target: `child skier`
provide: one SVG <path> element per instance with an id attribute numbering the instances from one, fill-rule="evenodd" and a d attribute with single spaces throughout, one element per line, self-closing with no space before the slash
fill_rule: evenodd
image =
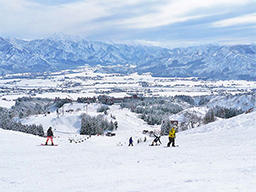
<path id="1" fill-rule="evenodd" d="M 45 144 L 46 146 L 50 138 L 52 145 L 54 145 L 53 140 L 53 136 L 52 127 L 49 127 L 48 131 L 47 129 L 47 139 Z"/>

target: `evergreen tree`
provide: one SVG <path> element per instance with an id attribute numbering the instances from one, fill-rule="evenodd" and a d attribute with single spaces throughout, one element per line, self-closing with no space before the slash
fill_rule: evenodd
<path id="1" fill-rule="evenodd" d="M 215 121 L 214 110 L 212 109 L 210 109 L 206 114 L 203 121 L 204 123 L 205 124 Z"/>
<path id="2" fill-rule="evenodd" d="M 169 119 L 164 119 L 161 125 L 161 135 L 168 135 L 172 125 Z"/>

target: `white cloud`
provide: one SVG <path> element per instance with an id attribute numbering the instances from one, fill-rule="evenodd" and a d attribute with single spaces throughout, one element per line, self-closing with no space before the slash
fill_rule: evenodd
<path id="1" fill-rule="evenodd" d="M 251 1 L 249 0 L 209 0 L 203 1 L 205 0 L 180 0 L 178 1 L 171 1 L 167 4 L 160 5 L 155 8 L 156 12 L 146 14 L 140 17 L 126 19 L 125 21 L 119 22 L 128 27 L 137 28 L 149 28 L 156 27 L 173 24 L 175 23 L 182 22 L 192 19 L 208 16 L 204 14 L 195 13 L 196 10 L 203 9 L 210 9 L 215 11 L 215 15 L 219 13 L 217 8 L 222 7 L 228 6 L 232 6 L 236 5 L 237 6 L 245 4 Z M 210 16 L 213 13 L 209 13 Z"/>
<path id="2" fill-rule="evenodd" d="M 172 40 L 168 32 L 162 31 L 159 27 L 201 18 L 218 15 L 218 19 L 221 13 L 235 10 L 245 5 L 255 5 L 255 0 L 162 0 L 131 0 L 127 1 L 113 0 L 94 0 L 60 1 L 66 3 L 57 4 L 57 0 L 52 4 L 48 4 L 49 0 L 39 4 L 45 0 L 0 0 L 0 36 L 4 36 L 13 35 L 24 38 L 36 38 L 57 32 L 62 32 L 70 34 L 80 35 L 84 37 L 91 37 L 101 39 L 101 37 L 106 39 L 110 37 L 112 40 L 135 39 L 144 38 L 145 43 L 158 44 L 157 37 L 158 29 L 161 34 L 162 43 Z M 245 16 L 228 19 L 224 19 L 214 23 L 211 27 L 220 27 L 244 24 L 249 23 L 255 23 L 256 18 L 256 14 L 249 14 Z M 174 38 L 183 39 L 189 39 L 189 33 L 184 33 L 179 36 L 179 29 L 176 29 Z M 206 37 L 215 37 L 211 34 L 205 34 Z M 194 30 L 193 37 L 198 38 Z M 153 27 L 157 32 L 151 33 Z M 190 43 L 195 41 L 192 37 Z M 222 36 L 221 31 L 217 36 Z M 179 42 L 170 42 L 175 44 Z M 116 38 L 118 36 L 121 38 Z"/>
<path id="3" fill-rule="evenodd" d="M 113 11 L 118 12 L 119 9 L 123 9 L 128 6 L 135 6 L 138 4 L 148 2 L 157 2 L 157 0 L 131 0 L 127 1 L 111 0 L 84 0 L 73 2 L 55 5 L 39 4 L 36 0 L 32 1 L 24 0 L 0 0 L 0 33 L 13 33 L 16 31 L 20 31 L 20 33 L 41 34 L 59 32 L 70 32 L 75 34 L 84 33 L 83 35 L 87 35 L 89 33 L 93 33 L 94 30 L 101 30 L 99 28 L 110 27 L 116 24 L 106 20 L 106 22 L 98 24 L 97 22 L 94 22 L 95 19 L 108 17 L 112 15 Z"/>
<path id="4" fill-rule="evenodd" d="M 255 23 L 256 25 L 256 13 L 252 14 L 251 14 L 239 17 L 232 18 L 223 20 L 213 23 L 213 26 L 216 27 L 227 27 L 236 25 L 253 24 Z"/>

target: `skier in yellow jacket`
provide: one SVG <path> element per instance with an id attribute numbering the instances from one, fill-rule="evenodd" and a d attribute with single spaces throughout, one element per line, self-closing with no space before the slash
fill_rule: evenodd
<path id="1" fill-rule="evenodd" d="M 169 132 L 169 141 L 167 145 L 167 147 L 170 147 L 171 143 L 173 148 L 174 146 L 175 148 L 175 129 L 173 126 Z"/>

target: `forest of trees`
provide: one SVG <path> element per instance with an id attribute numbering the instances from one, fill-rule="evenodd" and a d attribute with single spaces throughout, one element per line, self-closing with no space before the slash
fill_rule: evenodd
<path id="1" fill-rule="evenodd" d="M 82 114 L 81 117 L 81 125 L 80 134 L 83 135 L 92 135 L 103 134 L 105 130 L 106 131 L 112 131 L 117 129 L 117 122 L 110 121 L 110 123 L 105 117 L 104 119 L 104 115 L 99 115 L 95 117 L 94 116 L 90 116 L 86 114 Z"/>
<path id="2" fill-rule="evenodd" d="M 167 119 L 171 116 L 178 113 L 183 115 L 183 121 L 179 122 L 179 130 L 184 130 L 195 127 L 215 121 L 217 117 L 222 118 L 230 118 L 240 114 L 244 112 L 244 111 L 240 109 L 223 107 L 218 105 L 209 107 L 208 104 L 211 100 L 216 98 L 216 96 L 199 96 L 193 97 L 181 95 L 180 96 L 168 97 L 141 98 L 139 99 L 128 99 L 123 101 L 120 106 L 123 108 L 129 108 L 131 111 L 139 114 L 141 119 L 145 120 L 150 126 L 155 124 L 160 125 L 163 121 Z M 210 109 L 203 117 L 199 115 L 192 111 L 185 111 L 185 109 L 196 107 L 201 107 L 203 106 Z M 163 127 L 162 131 L 165 135 L 167 131 Z M 228 96 L 232 99 L 240 96 Z M 164 127 L 168 127 L 166 124 Z"/>
<path id="3" fill-rule="evenodd" d="M 204 118 L 204 122 L 205 124 L 215 121 L 216 117 L 227 119 L 238 115 L 244 112 L 244 111 L 240 109 L 229 108 L 217 106 L 214 108 L 209 109 L 209 110 L 206 114 Z"/>
<path id="4" fill-rule="evenodd" d="M 185 96 L 183 97 L 179 96 L 175 97 L 159 97 L 149 98 L 131 99 L 125 100 L 120 106 L 123 108 L 129 108 L 133 112 L 140 114 L 140 118 L 147 122 L 150 126 L 155 124 L 160 125 L 164 119 L 168 118 L 171 115 L 176 114 L 180 112 L 185 109 L 193 106 L 194 105 L 190 104 L 194 102 L 190 100 L 190 97 Z"/>
<path id="5" fill-rule="evenodd" d="M 183 120 L 179 122 L 179 130 L 184 130 L 195 127 L 215 121 L 218 118 L 230 118 L 245 112 L 240 107 L 244 107 L 244 109 L 255 107 L 255 103 L 256 97 L 255 93 L 247 93 L 249 94 L 237 95 L 232 95 L 216 96 L 212 95 L 208 96 L 197 96 L 193 97 L 181 95 L 182 96 L 166 97 L 134 98 L 124 99 L 120 105 L 123 108 L 128 108 L 133 112 L 137 113 L 142 120 L 146 121 L 149 125 L 162 124 L 163 120 L 169 119 L 173 114 L 182 115 Z M 51 112 L 55 112 L 58 108 L 62 107 L 65 103 L 69 103 L 74 102 L 70 99 L 64 99 L 56 98 L 55 100 L 51 99 L 26 97 L 17 98 L 14 106 L 9 109 L 4 108 L 0 108 L 0 127 L 4 129 L 21 131 L 24 132 L 42 136 L 44 135 L 42 126 L 31 125 L 31 126 L 21 124 L 18 120 L 19 119 L 27 117 L 31 115 L 44 114 Z M 104 116 L 90 117 L 86 115 L 82 115 L 82 119 L 81 134 L 101 134 L 107 130 L 113 130 L 117 128 L 116 123 L 117 122 L 107 121 Z M 85 97 L 83 98 L 79 98 L 79 102 L 97 102 L 104 103 L 97 110 L 97 112 L 102 112 L 106 115 L 110 104 L 111 98 L 103 95 L 93 99 Z M 202 106 L 209 110 L 204 116 L 198 114 L 192 110 L 187 110 Z M 227 107 L 228 103 L 238 108 Z M 167 130 L 163 128 L 162 132 L 166 134 Z"/>
<path id="6" fill-rule="evenodd" d="M 10 112 L 11 112 L 13 117 L 25 118 L 31 115 L 44 114 L 51 110 L 51 108 L 54 104 L 54 101 L 50 99 L 42 98 L 35 98 L 27 97 L 24 97 L 16 99 L 15 104 L 15 105 L 11 107 Z"/>
<path id="7" fill-rule="evenodd" d="M 45 98 L 22 97 L 15 100 L 15 105 L 10 108 L 11 109 L 4 108 L 0 108 L 0 127 L 7 130 L 11 130 L 18 131 L 35 135 L 44 136 L 44 131 L 42 125 L 25 125 L 21 124 L 18 120 L 19 119 L 27 117 L 31 115 L 44 114 L 55 108 L 55 105 L 54 100 Z"/>
<path id="8" fill-rule="evenodd" d="M 13 112 L 5 108 L 1 108 L 0 106 L 0 127 L 6 130 L 11 130 L 18 131 L 35 135 L 44 136 L 44 131 L 42 125 L 34 125 L 36 124 L 30 125 L 24 125 L 19 122 L 16 122 L 13 118 Z"/>

